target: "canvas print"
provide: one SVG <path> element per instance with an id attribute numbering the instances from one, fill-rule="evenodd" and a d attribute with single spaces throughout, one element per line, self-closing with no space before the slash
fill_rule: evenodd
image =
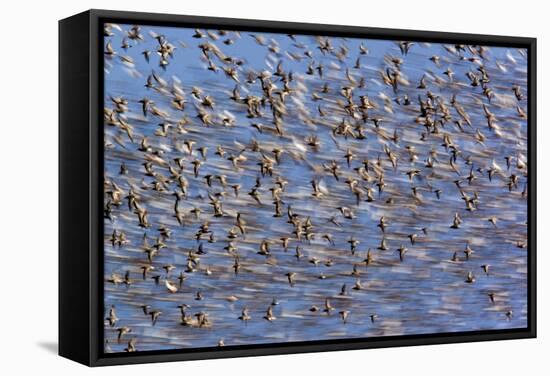
<path id="1" fill-rule="evenodd" d="M 103 348 L 106 353 L 135 352 L 499 330 L 527 327 L 527 185 L 527 50 L 504 47 L 412 41 L 105 23 L 103 29 L 103 154 L 104 164 L 103 235 Z"/>

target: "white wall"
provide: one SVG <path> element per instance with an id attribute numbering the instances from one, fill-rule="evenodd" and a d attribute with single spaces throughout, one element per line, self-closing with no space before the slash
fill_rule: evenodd
<path id="1" fill-rule="evenodd" d="M 498 375 L 518 374 L 537 370 L 548 364 L 549 344 L 548 306 L 549 266 L 546 210 L 550 204 L 545 192 L 550 182 L 547 165 L 550 161 L 550 151 L 544 149 L 543 140 L 550 140 L 550 131 L 545 127 L 548 79 L 545 68 L 550 36 L 548 14 L 541 1 L 488 1 L 472 0 L 442 1 L 362 1 L 340 0 L 331 2 L 311 1 L 309 6 L 297 0 L 249 1 L 240 0 L 164 1 L 133 0 L 129 1 L 104 0 L 71 2 L 63 5 L 42 1 L 9 0 L 2 3 L 0 78 L 1 91 L 0 184 L 0 255 L 0 373 L 7 375 L 20 371 L 66 374 L 141 375 L 180 373 L 205 375 L 217 373 L 246 375 L 260 373 L 264 375 L 307 373 L 327 375 L 331 373 L 433 375 L 493 374 Z M 310 354 L 104 368 L 91 370 L 56 356 L 57 326 L 57 20 L 92 7 L 111 9 L 324 23 L 538 37 L 538 138 L 539 244 L 538 248 L 539 292 L 539 339 L 527 340 Z"/>

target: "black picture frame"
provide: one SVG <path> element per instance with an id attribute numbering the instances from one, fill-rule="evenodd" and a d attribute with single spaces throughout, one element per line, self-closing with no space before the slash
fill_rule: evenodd
<path id="1" fill-rule="evenodd" d="M 59 355 L 90 366 L 266 355 L 437 344 L 529 338 L 536 337 L 536 81 L 536 38 L 451 33 L 268 21 L 98 10 L 90 10 L 59 21 Z M 528 173 L 530 177 L 528 188 L 528 327 L 523 329 L 499 330 L 337 340 L 329 340 L 260 345 L 253 345 L 108 354 L 103 354 L 103 270 L 103 218 L 102 214 L 103 194 L 103 119 L 102 115 L 103 87 L 103 22 L 114 22 L 184 27 L 226 29 L 245 31 L 270 32 L 420 41 L 444 43 L 462 43 L 525 48 L 528 53 Z"/>

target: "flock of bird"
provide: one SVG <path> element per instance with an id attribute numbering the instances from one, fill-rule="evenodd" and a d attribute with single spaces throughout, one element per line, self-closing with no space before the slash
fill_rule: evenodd
<path id="1" fill-rule="evenodd" d="M 525 51 L 470 45 L 431 44 L 408 41 L 375 41 L 346 38 L 104 24 L 105 99 L 104 116 L 105 351 L 127 351 L 406 334 L 512 327 L 525 324 L 527 235 L 527 88 Z"/>

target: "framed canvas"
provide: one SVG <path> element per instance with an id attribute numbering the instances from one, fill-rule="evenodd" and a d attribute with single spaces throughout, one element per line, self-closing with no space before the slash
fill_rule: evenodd
<path id="1" fill-rule="evenodd" d="M 93 10 L 59 21 L 60 143 L 59 354 L 89 366 L 526 338 L 536 336 L 536 157 L 536 39 L 526 38 Z"/>

